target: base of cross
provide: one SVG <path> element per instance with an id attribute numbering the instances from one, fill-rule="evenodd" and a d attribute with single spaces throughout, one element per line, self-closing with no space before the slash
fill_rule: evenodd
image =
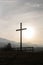
<path id="1" fill-rule="evenodd" d="M 20 47 L 20 51 L 22 51 L 22 47 Z"/>

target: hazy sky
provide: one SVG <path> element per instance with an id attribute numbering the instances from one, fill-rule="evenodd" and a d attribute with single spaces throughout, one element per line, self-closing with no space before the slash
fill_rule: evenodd
<path id="1" fill-rule="evenodd" d="M 0 0 L 0 37 L 4 38 L 15 41 L 19 42 L 19 32 L 16 32 L 16 29 L 19 28 L 20 22 L 24 23 L 23 24 L 23 27 L 29 27 L 29 25 L 32 29 L 32 26 L 35 32 L 32 39 L 24 39 L 23 37 L 23 42 L 27 42 L 38 43 L 43 43 L 43 0 Z"/>

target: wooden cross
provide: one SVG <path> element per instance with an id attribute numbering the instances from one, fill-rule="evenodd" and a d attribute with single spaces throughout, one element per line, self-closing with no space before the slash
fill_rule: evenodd
<path id="1" fill-rule="evenodd" d="M 22 30 L 26 30 L 28 28 L 22 28 L 22 23 L 20 23 L 20 29 L 15 30 L 18 31 L 20 31 L 20 49 L 22 52 Z"/>

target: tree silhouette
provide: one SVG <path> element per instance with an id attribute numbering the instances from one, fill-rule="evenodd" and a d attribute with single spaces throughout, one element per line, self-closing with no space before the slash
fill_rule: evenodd
<path id="1" fill-rule="evenodd" d="M 11 43 L 8 43 L 7 48 L 9 50 L 11 50 L 12 46 L 11 48 Z"/>

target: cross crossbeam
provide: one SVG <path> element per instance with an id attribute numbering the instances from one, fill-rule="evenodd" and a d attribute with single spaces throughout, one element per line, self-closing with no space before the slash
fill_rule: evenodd
<path id="1" fill-rule="evenodd" d="M 15 30 L 18 31 L 20 31 L 20 50 L 22 50 L 22 30 L 26 30 L 28 28 L 22 28 L 22 23 L 20 23 L 20 29 Z"/>
<path id="2" fill-rule="evenodd" d="M 25 30 L 28 28 L 24 28 L 22 29 L 18 29 L 15 31 Z"/>

